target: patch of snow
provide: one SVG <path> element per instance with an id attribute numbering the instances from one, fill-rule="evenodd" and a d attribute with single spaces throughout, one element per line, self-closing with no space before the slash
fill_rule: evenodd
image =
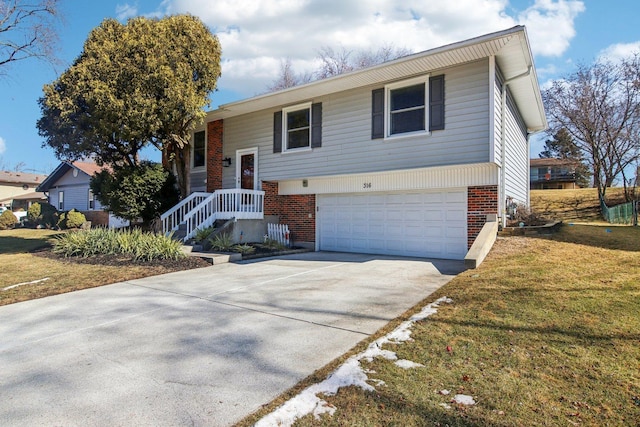
<path id="1" fill-rule="evenodd" d="M 450 393 L 450 391 L 445 389 L 441 390 L 438 392 L 442 395 L 449 395 Z"/>
<path id="2" fill-rule="evenodd" d="M 453 401 L 455 401 L 455 403 L 466 405 L 475 405 L 476 403 L 472 396 L 462 394 L 458 394 L 454 396 Z"/>
<path id="3" fill-rule="evenodd" d="M 446 409 L 451 409 L 451 406 L 449 404 L 445 403 L 440 403 L 439 405 Z"/>
<path id="4" fill-rule="evenodd" d="M 425 365 L 415 362 L 408 360 L 403 359 L 395 361 L 397 362 L 394 363 L 401 368 L 406 369 L 416 368 L 420 367 L 424 367 Z"/>
<path id="5" fill-rule="evenodd" d="M 360 361 L 365 360 L 369 362 L 378 357 L 403 363 L 408 363 L 419 365 L 414 362 L 403 360 L 397 361 L 397 356 L 395 352 L 382 349 L 383 345 L 389 343 L 397 343 L 410 340 L 411 328 L 413 324 L 424 319 L 437 312 L 437 308 L 440 304 L 454 302 L 449 298 L 443 297 L 426 306 L 422 310 L 400 325 L 393 331 L 370 344 L 366 350 L 350 358 L 322 382 L 310 386 L 258 421 L 254 427 L 279 427 L 292 426 L 296 420 L 312 413 L 317 419 L 322 414 L 327 413 L 333 415 L 336 409 L 317 395 L 335 395 L 340 387 L 354 386 L 359 387 L 366 391 L 375 391 L 374 387 L 367 382 L 368 378 L 365 369 L 361 366 Z M 373 380 L 378 386 L 385 385 L 383 381 Z"/>
<path id="6" fill-rule="evenodd" d="M 6 291 L 20 286 L 32 284 L 35 284 L 49 280 L 51 278 L 46 277 L 46 278 L 36 280 L 28 282 L 24 282 L 9 286 L 2 289 L 4 291 Z"/>

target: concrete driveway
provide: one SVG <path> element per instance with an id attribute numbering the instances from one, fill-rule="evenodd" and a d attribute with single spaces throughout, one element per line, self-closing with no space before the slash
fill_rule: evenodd
<path id="1" fill-rule="evenodd" d="M 321 252 L 295 255 L 168 274 L 0 307 L 0 424 L 16 426 L 53 425 L 127 425 L 230 425 L 256 410 L 305 377 L 343 353 L 437 289 L 463 269 L 463 263 Z"/>

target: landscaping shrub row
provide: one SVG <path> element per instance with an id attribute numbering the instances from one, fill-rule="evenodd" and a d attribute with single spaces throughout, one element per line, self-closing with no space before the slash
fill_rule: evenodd
<path id="1" fill-rule="evenodd" d="M 100 228 L 89 230 L 65 233 L 57 238 L 53 246 L 53 252 L 66 257 L 76 256 L 85 257 L 100 255 L 122 255 L 130 257 L 137 261 L 150 261 L 159 259 L 172 260 L 182 259 L 186 256 L 181 249 L 181 243 L 168 236 L 145 232 L 138 229 L 130 230 L 117 230 Z"/>

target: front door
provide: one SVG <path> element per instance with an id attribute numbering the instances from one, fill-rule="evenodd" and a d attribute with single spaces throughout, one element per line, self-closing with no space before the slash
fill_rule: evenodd
<path id="1" fill-rule="evenodd" d="M 253 190 L 258 189 L 257 158 L 257 148 L 252 149 L 238 150 L 236 154 L 236 188 L 247 189 Z"/>

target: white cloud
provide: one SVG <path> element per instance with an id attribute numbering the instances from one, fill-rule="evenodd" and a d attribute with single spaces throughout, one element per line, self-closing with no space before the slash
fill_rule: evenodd
<path id="1" fill-rule="evenodd" d="M 138 11 L 137 4 L 131 5 L 126 3 L 122 5 L 118 4 L 115 10 L 116 14 L 116 18 L 120 21 L 124 21 L 130 18 L 134 17 L 138 15 Z"/>
<path id="2" fill-rule="evenodd" d="M 222 0 L 163 0 L 161 13 L 171 14 L 188 12 L 201 18 L 220 39 L 223 51 L 223 75 L 219 87 L 234 90 L 247 96 L 261 92 L 277 76 L 282 59 L 291 58 L 297 72 L 312 70 L 317 51 L 323 46 L 340 47 L 352 50 L 377 48 L 390 43 L 399 48 L 407 48 L 416 52 L 523 24 L 527 25 L 534 54 L 556 57 L 564 52 L 575 35 L 574 22 L 576 16 L 584 10 L 584 3 L 576 0 L 536 0 L 532 6 L 522 11 L 514 11 L 507 0 L 463 0 L 436 2 L 426 2 L 422 0 L 371 0 L 355 1 L 333 0 Z"/>
<path id="3" fill-rule="evenodd" d="M 574 21 L 577 15 L 585 11 L 585 7 L 583 1 L 569 0 L 536 0 L 534 5 L 519 14 L 518 19 L 519 23 L 527 26 L 527 30 L 531 40 L 532 49 L 535 54 L 546 56 L 561 56 L 569 46 L 571 40 L 575 35 Z"/>
<path id="4" fill-rule="evenodd" d="M 632 43 L 624 43 L 611 45 L 600 52 L 599 57 L 600 59 L 614 61 L 618 61 L 622 59 L 631 57 L 634 54 L 640 54 L 640 41 Z"/>
<path id="5" fill-rule="evenodd" d="M 0 155 L 2 155 L 6 150 L 6 144 L 3 138 L 1 136 L 0 139 Z"/>

